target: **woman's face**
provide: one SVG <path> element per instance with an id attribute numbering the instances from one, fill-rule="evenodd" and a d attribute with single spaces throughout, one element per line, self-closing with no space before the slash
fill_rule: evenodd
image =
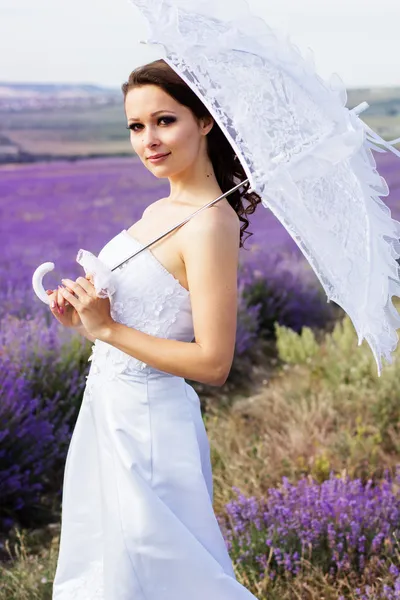
<path id="1" fill-rule="evenodd" d="M 127 94 L 125 100 L 125 109 L 127 124 L 130 129 L 130 139 L 133 149 L 146 167 L 157 177 L 171 177 L 191 167 L 206 147 L 206 136 L 213 124 L 212 119 L 201 119 L 199 125 L 189 108 L 179 103 L 157 85 L 146 84 L 132 89 Z M 148 158 L 158 154 L 168 154 L 167 158 L 157 162 L 153 162 Z"/>

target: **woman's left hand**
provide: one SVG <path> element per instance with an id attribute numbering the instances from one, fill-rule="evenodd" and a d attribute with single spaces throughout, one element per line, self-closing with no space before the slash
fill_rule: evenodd
<path id="1" fill-rule="evenodd" d="M 108 333 L 110 326 L 116 322 L 111 318 L 109 298 L 99 298 L 92 282 L 88 278 L 82 277 L 78 277 L 75 282 L 69 279 L 61 279 L 62 283 L 73 291 L 77 298 L 69 291 L 64 288 L 59 288 L 59 291 L 66 301 L 67 301 L 76 309 L 87 332 L 98 339 L 102 339 L 103 336 Z"/>

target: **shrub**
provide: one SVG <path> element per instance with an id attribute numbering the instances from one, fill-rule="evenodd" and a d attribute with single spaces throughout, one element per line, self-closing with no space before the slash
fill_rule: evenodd
<path id="1" fill-rule="evenodd" d="M 320 328 L 327 326 L 339 315 L 337 306 L 327 302 L 326 297 L 310 267 L 303 258 L 294 254 L 287 256 L 277 253 L 272 254 L 264 249 L 255 253 L 239 267 L 240 280 L 244 288 L 243 294 L 248 306 L 260 305 L 259 314 L 259 334 L 266 338 L 273 338 L 275 333 L 275 323 L 288 327 L 298 332 L 304 326 Z"/>
<path id="2" fill-rule="evenodd" d="M 253 343 L 257 340 L 260 328 L 260 315 L 261 303 L 254 305 L 250 305 L 246 299 L 245 282 L 239 280 L 238 285 L 238 303 L 237 326 L 235 352 L 237 356 L 243 355 L 246 351 L 250 349 Z"/>
<path id="3" fill-rule="evenodd" d="M 16 521 L 26 526 L 29 522 L 36 523 L 45 517 L 47 511 L 41 500 L 41 494 L 51 492 L 60 495 L 64 463 L 73 427 L 76 421 L 85 382 L 82 372 L 87 366 L 86 347 L 77 336 L 72 336 L 67 330 L 61 332 L 62 327 L 50 316 L 53 321 L 49 325 L 43 312 L 32 319 L 19 319 L 10 315 L 2 319 L 0 341 L 0 480 L 1 484 L 0 511 L 0 528 L 7 530 Z"/>
<path id="4" fill-rule="evenodd" d="M 16 519 L 25 521 L 34 507 L 38 505 L 46 476 L 60 452 L 61 447 L 55 434 L 52 418 L 56 410 L 58 395 L 44 407 L 38 397 L 32 396 L 30 384 L 6 356 L 2 353 L 0 363 L 0 440 L 1 444 L 0 455 L 0 529 L 10 529 Z M 65 435 L 65 431 L 60 430 L 56 433 Z"/>
<path id="5" fill-rule="evenodd" d="M 270 489 L 267 497 L 260 499 L 253 497 L 247 498 L 234 487 L 237 497 L 226 505 L 226 513 L 218 518 L 232 559 L 256 581 L 267 577 L 271 580 L 278 578 L 290 579 L 304 572 L 308 563 L 326 573 L 326 580 L 333 582 L 351 575 L 354 583 L 362 581 L 366 586 L 375 583 L 377 577 L 393 563 L 398 565 L 387 574 L 392 573 L 392 584 L 397 587 L 399 582 L 399 565 L 398 542 L 400 531 L 400 468 L 392 479 L 387 471 L 381 483 L 375 486 L 370 480 L 365 486 L 358 479 L 352 480 L 346 476 L 338 478 L 331 474 L 330 478 L 320 485 L 310 478 L 303 478 L 294 486 L 284 477 L 281 486 Z"/>

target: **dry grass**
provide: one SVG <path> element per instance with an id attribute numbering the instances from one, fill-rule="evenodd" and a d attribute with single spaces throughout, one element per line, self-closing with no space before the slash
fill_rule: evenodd
<path id="1" fill-rule="evenodd" d="M 10 561 L 0 565 L 0 600 L 51 600 L 53 577 L 55 572 L 58 553 L 59 536 L 45 538 L 47 543 L 38 548 L 35 533 L 17 530 L 12 535 L 12 541 L 8 540 L 6 546 Z"/>
<path id="2" fill-rule="evenodd" d="M 393 365 L 384 367 L 381 379 L 377 376 L 375 363 L 368 346 L 357 347 L 355 334 L 349 321 L 346 320 L 315 347 L 316 354 L 312 358 L 303 352 L 304 363 L 286 364 L 256 393 L 222 409 L 215 403 L 209 405 L 206 417 L 206 425 L 212 449 L 215 489 L 215 509 L 221 512 L 225 503 L 232 498 L 231 488 L 236 485 L 247 495 L 263 495 L 270 487 L 278 485 L 284 475 L 294 482 L 304 474 L 310 474 L 318 481 L 326 480 L 331 470 L 340 473 L 345 471 L 352 477 L 380 477 L 385 467 L 391 467 L 400 462 L 400 436 L 396 426 L 400 415 L 400 405 L 391 419 L 392 431 L 388 430 L 383 409 L 390 406 L 395 412 L 400 394 L 400 381 L 398 377 L 397 351 Z M 278 344 L 288 343 L 293 354 L 295 344 L 308 344 L 308 331 L 299 336 L 282 328 L 279 335 Z M 285 351 L 281 347 L 280 355 L 285 357 Z"/>

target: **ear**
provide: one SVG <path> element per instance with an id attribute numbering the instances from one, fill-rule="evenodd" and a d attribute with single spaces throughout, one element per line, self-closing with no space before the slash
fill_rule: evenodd
<path id="1" fill-rule="evenodd" d="M 214 120 L 212 116 L 208 116 L 201 119 L 201 130 L 203 135 L 207 135 L 212 128 L 214 124 Z"/>

